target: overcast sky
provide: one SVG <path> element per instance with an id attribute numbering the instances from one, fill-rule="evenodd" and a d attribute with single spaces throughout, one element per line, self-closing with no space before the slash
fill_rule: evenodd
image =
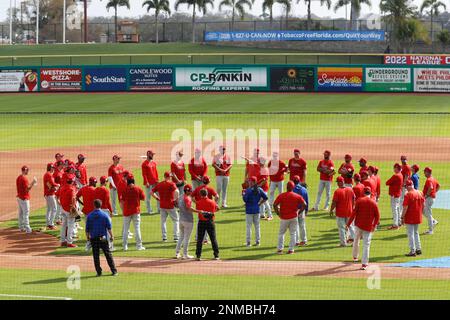
<path id="1" fill-rule="evenodd" d="M 325 6 L 321 8 L 319 0 L 312 0 L 312 12 L 318 16 L 327 17 L 345 17 L 345 9 L 341 9 L 336 12 L 332 9 L 328 11 Z M 88 10 L 89 16 L 113 16 L 114 10 L 107 11 L 105 8 L 105 4 L 108 0 L 92 0 Z M 146 14 L 145 10 L 142 7 L 143 0 L 130 0 L 131 9 L 129 10 L 123 7 L 118 9 L 119 16 L 132 16 L 137 17 Z M 294 3 L 291 15 L 298 16 L 306 16 L 307 9 L 303 0 L 298 4 L 293 0 Z M 379 4 L 380 0 L 372 0 L 372 8 L 363 5 L 362 10 L 362 15 L 372 13 L 379 14 Z M 0 0 L 0 21 L 5 21 L 8 7 L 9 7 L 9 0 Z M 262 12 L 261 5 L 263 0 L 255 0 L 255 3 L 251 12 L 255 15 L 260 15 Z M 283 7 L 277 3 L 274 7 L 274 15 L 280 15 L 283 11 Z M 213 11 L 217 11 L 220 0 L 214 0 L 215 4 L 215 7 Z M 176 0 L 169 0 L 172 11 Z M 412 0 L 416 5 L 420 5 L 423 0 Z M 18 6 L 19 8 L 21 0 L 12 0 Z M 181 11 L 187 12 L 186 7 L 184 5 L 180 7 Z M 447 5 L 450 9 L 450 0 L 443 0 Z M 333 6 L 336 0 L 332 0 Z M 71 0 L 67 0 L 68 4 Z M 349 7 L 348 9 L 348 17 L 349 15 Z"/>

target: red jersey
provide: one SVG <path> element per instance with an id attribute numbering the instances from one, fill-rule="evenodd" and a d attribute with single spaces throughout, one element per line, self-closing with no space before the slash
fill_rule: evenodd
<path id="1" fill-rule="evenodd" d="M 130 216 L 134 214 L 140 214 L 140 201 L 146 200 L 145 199 L 145 195 L 143 191 L 139 186 L 133 185 L 128 185 L 124 191 L 122 195 L 123 207 L 123 215 L 126 216 Z"/>
<path id="2" fill-rule="evenodd" d="M 318 170 L 320 168 L 332 170 L 334 169 L 334 164 L 332 160 L 324 160 L 326 159 L 319 161 L 319 163 L 317 167 Z M 322 172 L 320 172 L 320 180 L 325 181 L 332 181 L 334 176 L 326 174 Z"/>
<path id="3" fill-rule="evenodd" d="M 386 185 L 389 186 L 389 195 L 397 198 L 401 196 L 403 183 L 403 177 L 401 173 L 395 173 L 390 179 L 386 181 Z"/>
<path id="4" fill-rule="evenodd" d="M 359 183 L 354 186 L 353 187 L 353 191 L 355 195 L 355 200 L 360 198 L 364 196 L 364 188 L 365 186 L 361 183 Z"/>
<path id="5" fill-rule="evenodd" d="M 361 176 L 363 172 L 368 172 L 368 166 L 367 165 L 363 167 L 360 167 L 359 173 Z"/>
<path id="6" fill-rule="evenodd" d="M 30 198 L 30 194 L 28 189 L 29 185 L 29 182 L 27 177 L 23 175 L 19 175 L 17 179 L 16 180 L 17 193 L 17 197 L 22 200 L 29 200 Z"/>
<path id="7" fill-rule="evenodd" d="M 200 198 L 196 203 L 196 209 L 199 210 L 207 212 L 213 213 L 217 212 L 219 208 L 218 207 L 215 201 L 212 200 L 208 198 Z M 203 214 L 199 213 L 198 216 L 199 220 L 203 221 L 207 221 L 209 220 L 204 218 Z M 212 220 L 215 220 L 215 213 L 212 218 Z"/>
<path id="8" fill-rule="evenodd" d="M 371 197 L 372 199 L 376 199 L 377 198 L 377 194 L 376 190 L 377 188 L 376 181 L 373 179 L 369 178 L 360 182 L 363 184 L 363 185 L 371 188 Z"/>
<path id="9" fill-rule="evenodd" d="M 307 205 L 303 197 L 291 191 L 290 191 L 279 194 L 274 203 L 274 206 L 280 205 L 279 215 L 281 219 L 285 220 L 292 219 L 297 217 L 299 208 Z"/>
<path id="10" fill-rule="evenodd" d="M 43 180 L 44 196 L 51 196 L 55 195 L 56 191 L 56 188 L 58 185 L 55 181 L 53 177 L 53 174 L 49 172 L 46 172 L 43 177 Z"/>
<path id="11" fill-rule="evenodd" d="M 268 164 L 270 179 L 270 181 L 275 182 L 279 182 L 284 180 L 284 174 L 287 170 L 287 166 L 284 162 L 280 160 L 276 160 L 272 162 L 272 159 Z"/>
<path id="12" fill-rule="evenodd" d="M 127 183 L 123 177 L 122 175 L 119 179 L 116 184 L 116 188 L 119 200 L 123 199 L 122 198 L 123 193 L 127 187 Z"/>
<path id="13" fill-rule="evenodd" d="M 293 177 L 297 175 L 300 179 L 300 182 L 305 182 L 305 173 L 307 168 L 307 164 L 305 160 L 303 158 L 295 159 L 297 158 L 292 158 L 288 160 L 288 165 L 290 176 L 290 180 L 293 180 Z"/>
<path id="14" fill-rule="evenodd" d="M 175 190 L 177 190 L 176 184 L 170 181 L 163 181 L 159 183 L 152 189 L 153 194 L 154 193 L 158 193 L 160 200 L 160 208 L 163 209 L 173 209 L 174 207 L 174 199 L 175 201 L 174 194 Z"/>
<path id="15" fill-rule="evenodd" d="M 174 161 L 172 161 L 171 166 L 171 173 L 172 173 L 182 182 L 184 182 L 186 180 L 185 171 L 185 165 L 183 161 L 181 161 L 177 163 Z M 175 182 L 174 178 L 172 178 L 172 181 Z"/>
<path id="16" fill-rule="evenodd" d="M 59 189 L 57 193 L 61 205 L 63 210 L 66 212 L 70 212 L 70 209 L 75 206 L 76 201 L 75 196 L 76 198 L 76 190 L 74 185 L 66 184 Z"/>
<path id="17" fill-rule="evenodd" d="M 77 192 L 76 197 L 79 198 L 83 198 L 83 207 L 82 211 L 86 216 L 94 210 L 94 203 L 96 192 L 96 188 L 92 186 L 84 186 Z"/>
<path id="18" fill-rule="evenodd" d="M 376 186 L 377 198 L 379 198 L 381 194 L 381 180 L 380 176 L 376 175 L 371 176 L 373 177 L 376 183 Z"/>
<path id="19" fill-rule="evenodd" d="M 333 202 L 335 202 L 336 206 L 336 217 L 339 217 L 346 218 L 350 217 L 353 211 L 353 206 L 355 198 L 355 195 L 352 188 L 348 187 L 343 187 L 345 188 L 338 188 L 334 193 L 333 198 Z"/>
<path id="20" fill-rule="evenodd" d="M 141 166 L 143 179 L 143 183 L 145 186 L 149 185 L 153 185 L 157 183 L 158 183 L 159 179 L 158 178 L 157 163 L 154 161 L 145 160 L 142 164 Z"/>
<path id="21" fill-rule="evenodd" d="M 269 190 L 269 185 L 268 181 L 269 177 L 269 172 L 268 168 L 264 167 L 260 169 L 260 174 L 261 175 L 257 176 L 257 182 L 260 187 L 266 192 Z"/>
<path id="22" fill-rule="evenodd" d="M 411 167 L 407 164 L 401 166 L 401 173 L 403 176 L 403 183 L 405 184 L 407 180 L 411 177 Z"/>
<path id="23" fill-rule="evenodd" d="M 102 201 L 102 205 L 101 208 L 109 210 L 110 213 L 112 213 L 112 208 L 110 198 L 110 193 L 108 189 L 104 186 L 100 186 L 96 188 L 95 193 L 95 199 L 98 199 Z"/>
<path id="24" fill-rule="evenodd" d="M 192 196 L 193 199 L 194 197 L 195 201 L 197 201 L 201 199 L 200 192 L 200 190 L 205 189 L 206 189 L 208 193 L 207 198 L 213 200 L 213 198 L 218 196 L 217 192 L 212 188 L 206 185 L 203 185 L 198 187 L 193 191 Z"/>
<path id="25" fill-rule="evenodd" d="M 62 170 L 60 171 L 56 169 L 55 170 L 53 174 L 53 176 L 55 183 L 56 183 L 61 185 L 62 183 L 62 177 L 64 173 Z"/>
<path id="26" fill-rule="evenodd" d="M 355 203 L 355 207 L 352 215 L 347 223 L 349 227 L 354 220 L 355 224 L 358 228 L 368 232 L 373 232 L 379 222 L 380 218 L 379 210 L 377 204 L 374 200 L 369 197 L 364 196 L 364 197 L 358 199 Z"/>
<path id="27" fill-rule="evenodd" d="M 247 167 L 247 174 L 249 178 L 253 176 L 258 177 L 261 175 L 261 171 L 262 169 L 260 165 L 261 164 L 254 163 L 252 164 L 248 164 Z M 267 171 L 268 173 L 268 168 Z"/>
<path id="28" fill-rule="evenodd" d="M 406 193 L 403 202 L 403 206 L 408 206 L 406 213 L 404 213 L 404 224 L 422 224 L 422 216 L 424 207 L 425 199 L 422 193 L 416 190 L 411 191 Z"/>
<path id="29" fill-rule="evenodd" d="M 113 164 L 109 167 L 108 172 L 108 176 L 111 177 L 116 187 L 119 182 L 120 184 L 119 180 L 123 180 L 122 172 L 124 171 L 123 166 L 119 164 L 116 166 Z M 111 189 L 114 187 L 110 184 L 109 188 Z"/>
<path id="30" fill-rule="evenodd" d="M 345 162 L 341 164 L 338 171 L 339 171 L 343 168 L 347 169 L 348 172 L 353 174 L 355 170 L 354 165 L 351 163 L 347 163 Z M 347 184 L 353 184 L 353 180 L 351 177 L 347 177 L 347 175 L 345 174 L 341 174 L 341 175 L 344 179 L 344 183 Z"/>
<path id="31" fill-rule="evenodd" d="M 221 155 L 219 154 L 214 157 L 214 160 L 213 160 L 217 167 L 224 170 L 230 167 L 231 165 L 231 160 L 229 156 L 225 154 L 226 155 Z M 216 176 L 229 176 L 230 174 L 230 170 L 227 170 L 225 173 L 220 171 L 215 168 L 215 172 Z"/>
<path id="32" fill-rule="evenodd" d="M 436 193 L 438 189 L 439 187 L 440 189 L 440 185 L 434 177 L 428 177 L 426 181 L 424 186 L 423 193 L 425 197 L 428 195 L 428 191 L 431 190 L 430 195 L 431 198 L 436 198 Z"/>
<path id="33" fill-rule="evenodd" d="M 85 164 L 83 163 L 76 163 L 75 165 L 76 169 L 80 172 L 80 177 L 79 179 L 81 184 L 86 185 L 87 185 L 88 181 L 87 174 L 87 168 Z"/>
<path id="34" fill-rule="evenodd" d="M 194 158 L 192 158 L 188 166 L 188 170 L 191 176 L 192 181 L 193 180 L 197 180 L 200 175 L 202 177 L 206 175 L 208 167 L 206 162 L 204 158 L 202 156 L 201 158 L 197 160 Z"/>

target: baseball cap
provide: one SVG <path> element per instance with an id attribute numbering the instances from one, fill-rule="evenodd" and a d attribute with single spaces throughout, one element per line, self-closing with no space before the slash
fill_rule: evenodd
<path id="1" fill-rule="evenodd" d="M 202 181 L 205 185 L 206 184 L 210 183 L 210 178 L 207 176 L 203 176 Z"/>
<path id="2" fill-rule="evenodd" d="M 60 153 L 56 153 L 55 156 L 55 158 L 60 157 L 64 157 L 64 155 Z"/>
<path id="3" fill-rule="evenodd" d="M 68 184 L 72 184 L 74 180 L 75 179 L 71 176 L 69 176 L 66 181 Z"/>
<path id="4" fill-rule="evenodd" d="M 339 183 L 343 183 L 344 182 L 344 178 L 342 176 L 338 176 L 340 177 L 337 177 L 336 182 Z"/>
<path id="5" fill-rule="evenodd" d="M 185 193 L 186 192 L 191 192 L 192 190 L 192 186 L 190 184 L 186 184 L 183 189 Z"/>
<path id="6" fill-rule="evenodd" d="M 297 175 L 293 176 L 292 182 L 293 181 L 295 183 L 299 183 L 300 181 L 300 177 Z"/>
<path id="7" fill-rule="evenodd" d="M 112 160 L 121 159 L 121 157 L 117 155 L 114 155 L 112 159 Z"/>
<path id="8" fill-rule="evenodd" d="M 89 184 L 96 184 L 97 183 L 97 179 L 94 177 L 90 177 L 89 180 Z"/>
<path id="9" fill-rule="evenodd" d="M 357 173 L 355 174 L 354 174 L 353 178 L 355 179 L 353 180 L 360 181 L 361 180 L 361 176 Z"/>
<path id="10" fill-rule="evenodd" d="M 76 157 L 79 159 L 85 159 L 86 157 L 82 154 L 80 154 Z"/>
<path id="11" fill-rule="evenodd" d="M 325 153 L 330 154 L 331 154 L 331 151 L 329 150 L 325 150 L 324 153 L 325 155 Z"/>
<path id="12" fill-rule="evenodd" d="M 164 172 L 164 177 L 170 177 L 170 173 L 171 172 L 168 171 Z"/>
<path id="13" fill-rule="evenodd" d="M 344 158 L 347 159 L 352 159 L 352 156 L 350 154 L 346 154 Z"/>
<path id="14" fill-rule="evenodd" d="M 420 168 L 419 167 L 417 164 L 414 164 L 411 168 L 415 170 L 415 171 L 419 171 Z"/>
<path id="15" fill-rule="evenodd" d="M 401 165 L 399 163 L 395 163 L 394 166 L 394 168 L 401 169 Z"/>
<path id="16" fill-rule="evenodd" d="M 59 160 L 59 161 L 56 162 L 56 166 L 59 166 L 64 165 L 64 161 Z"/>
<path id="17" fill-rule="evenodd" d="M 413 186 L 413 181 L 410 179 L 408 179 L 405 184 L 407 186 Z"/>
<path id="18" fill-rule="evenodd" d="M 300 150 L 296 148 L 296 149 L 293 150 L 294 153 L 300 153 Z"/>
<path id="19" fill-rule="evenodd" d="M 25 165 L 23 166 L 22 166 L 21 170 L 24 171 L 28 169 L 29 169 L 29 167 Z"/>
<path id="20" fill-rule="evenodd" d="M 249 179 L 249 181 L 256 182 L 257 182 L 257 178 L 255 176 L 251 176 Z"/>
<path id="21" fill-rule="evenodd" d="M 427 167 L 423 170 L 426 172 L 428 172 L 432 173 L 432 168 L 431 167 Z"/>
<path id="22" fill-rule="evenodd" d="M 361 178 L 364 174 L 364 176 L 368 176 L 368 172 L 365 170 L 361 172 L 360 174 Z"/>
<path id="23" fill-rule="evenodd" d="M 295 186 L 294 182 L 290 181 L 287 183 L 287 189 L 288 191 L 292 191 L 293 190 Z"/>
<path id="24" fill-rule="evenodd" d="M 107 177 L 105 176 L 101 176 L 100 179 L 100 183 L 103 184 L 107 181 Z"/>
<path id="25" fill-rule="evenodd" d="M 53 163 L 48 163 L 47 166 L 47 171 L 51 170 L 53 167 L 54 169 L 54 167 Z"/>
<path id="26" fill-rule="evenodd" d="M 374 166 L 369 166 L 368 169 L 369 170 L 373 172 L 375 172 L 375 170 Z"/>
<path id="27" fill-rule="evenodd" d="M 156 153 L 151 150 L 148 150 L 147 152 L 147 156 L 152 155 L 154 155 Z"/>
<path id="28" fill-rule="evenodd" d="M 125 177 L 129 177 L 130 176 L 130 172 L 128 170 L 124 170 L 122 173 L 123 176 Z"/>
<path id="29" fill-rule="evenodd" d="M 362 157 L 363 158 L 360 158 L 359 162 L 367 163 L 367 160 L 366 159 Z"/>
<path id="30" fill-rule="evenodd" d="M 364 193 L 367 194 L 371 194 L 372 190 L 371 191 L 371 187 L 367 186 L 365 187 L 364 188 Z"/>
<path id="31" fill-rule="evenodd" d="M 401 158 L 401 160 L 407 160 L 407 157 L 404 155 L 402 155 Z"/>

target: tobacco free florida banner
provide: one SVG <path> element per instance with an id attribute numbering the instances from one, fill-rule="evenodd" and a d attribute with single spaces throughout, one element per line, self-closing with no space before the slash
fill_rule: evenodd
<path id="1" fill-rule="evenodd" d="M 365 91 L 376 92 L 407 92 L 412 91 L 411 74 L 411 68 L 365 68 Z"/>
<path id="2" fill-rule="evenodd" d="M 176 67 L 175 80 L 176 89 L 181 90 L 206 91 L 259 91 L 267 89 L 267 71 L 266 67 L 225 66 L 200 67 Z"/>
<path id="3" fill-rule="evenodd" d="M 450 68 L 414 68 L 414 92 L 450 92 Z"/>
<path id="4" fill-rule="evenodd" d="M 362 91 L 363 68 L 359 67 L 319 67 L 318 70 L 317 87 L 318 91 L 339 92 L 358 92 Z"/>
<path id="5" fill-rule="evenodd" d="M 84 73 L 85 89 L 87 91 L 126 91 L 127 87 L 126 68 L 86 68 Z"/>

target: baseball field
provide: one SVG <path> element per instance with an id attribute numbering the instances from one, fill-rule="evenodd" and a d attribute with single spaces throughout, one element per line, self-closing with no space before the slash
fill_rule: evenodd
<path id="1" fill-rule="evenodd" d="M 36 175 L 41 183 L 32 192 L 31 226 L 37 230 L 44 226 L 45 213 L 41 182 L 44 168 L 57 151 L 72 159 L 79 153 L 87 154 L 88 175 L 105 175 L 113 154 L 120 154 L 125 167 L 132 170 L 141 185 L 140 157 L 149 147 L 155 151 L 160 173 L 167 169 L 174 144 L 173 131 L 184 129 L 205 148 L 213 137 L 224 135 L 227 129 L 259 132 L 267 128 L 269 139 L 273 130 L 278 130 L 281 159 L 288 160 L 294 148 L 300 148 L 309 166 L 307 183 L 311 201 L 316 199 L 318 173 L 314 169 L 324 149 L 330 149 L 335 163 L 341 163 L 344 153 L 352 153 L 354 158 L 367 157 L 370 163 L 379 166 L 382 182 L 391 176 L 393 163 L 398 162 L 401 154 L 407 154 L 411 163 L 417 163 L 420 167 L 431 166 L 443 190 L 449 189 L 450 114 L 441 113 L 448 110 L 448 95 L 295 94 L 178 94 L 105 94 L 1 95 L 0 157 L 2 206 L 1 212 L 2 226 L 0 233 L 0 299 L 202 299 L 207 297 L 219 299 L 449 299 L 450 269 L 410 268 L 392 267 L 388 265 L 412 260 L 403 255 L 408 251 L 406 230 L 391 231 L 385 230 L 392 223 L 387 189 L 382 187 L 381 208 L 381 229 L 375 233 L 371 253 L 371 263 L 378 266 L 381 286 L 377 289 L 368 289 L 368 280 L 375 273 L 366 273 L 351 263 L 351 247 L 340 249 L 335 219 L 323 211 L 311 213 L 307 218 L 309 246 L 297 249 L 295 255 L 275 255 L 279 220 L 262 221 L 262 243 L 260 247 L 245 247 L 245 216 L 240 194 L 245 165 L 238 163 L 233 167 L 229 192 L 229 208 L 221 210 L 217 218 L 217 231 L 222 261 L 208 261 L 213 256 L 209 245 L 204 250 L 205 262 L 184 262 L 173 259 L 175 243 L 161 241 L 159 215 L 143 214 L 141 226 L 146 251 L 136 251 L 131 240 L 128 253 L 121 250 L 121 216 L 113 218 L 114 231 L 117 236 L 115 253 L 120 276 L 96 278 L 90 257 L 84 250 L 84 237 L 81 231 L 76 249 L 58 248 L 57 232 L 42 232 L 27 236 L 16 232 L 14 180 L 23 164 L 31 166 L 31 176 Z M 434 216 L 439 222 L 434 235 L 422 235 L 423 253 L 420 260 L 448 256 L 450 223 L 447 210 L 435 209 Z M 72 269 L 67 266 L 78 266 L 80 287 L 70 285 Z M 237 159 L 238 145 L 248 143 L 245 136 L 234 140 Z M 201 124 L 201 134 L 194 134 Z M 213 187 L 216 181 L 211 173 Z M 248 147 L 245 155 L 252 154 Z"/>

